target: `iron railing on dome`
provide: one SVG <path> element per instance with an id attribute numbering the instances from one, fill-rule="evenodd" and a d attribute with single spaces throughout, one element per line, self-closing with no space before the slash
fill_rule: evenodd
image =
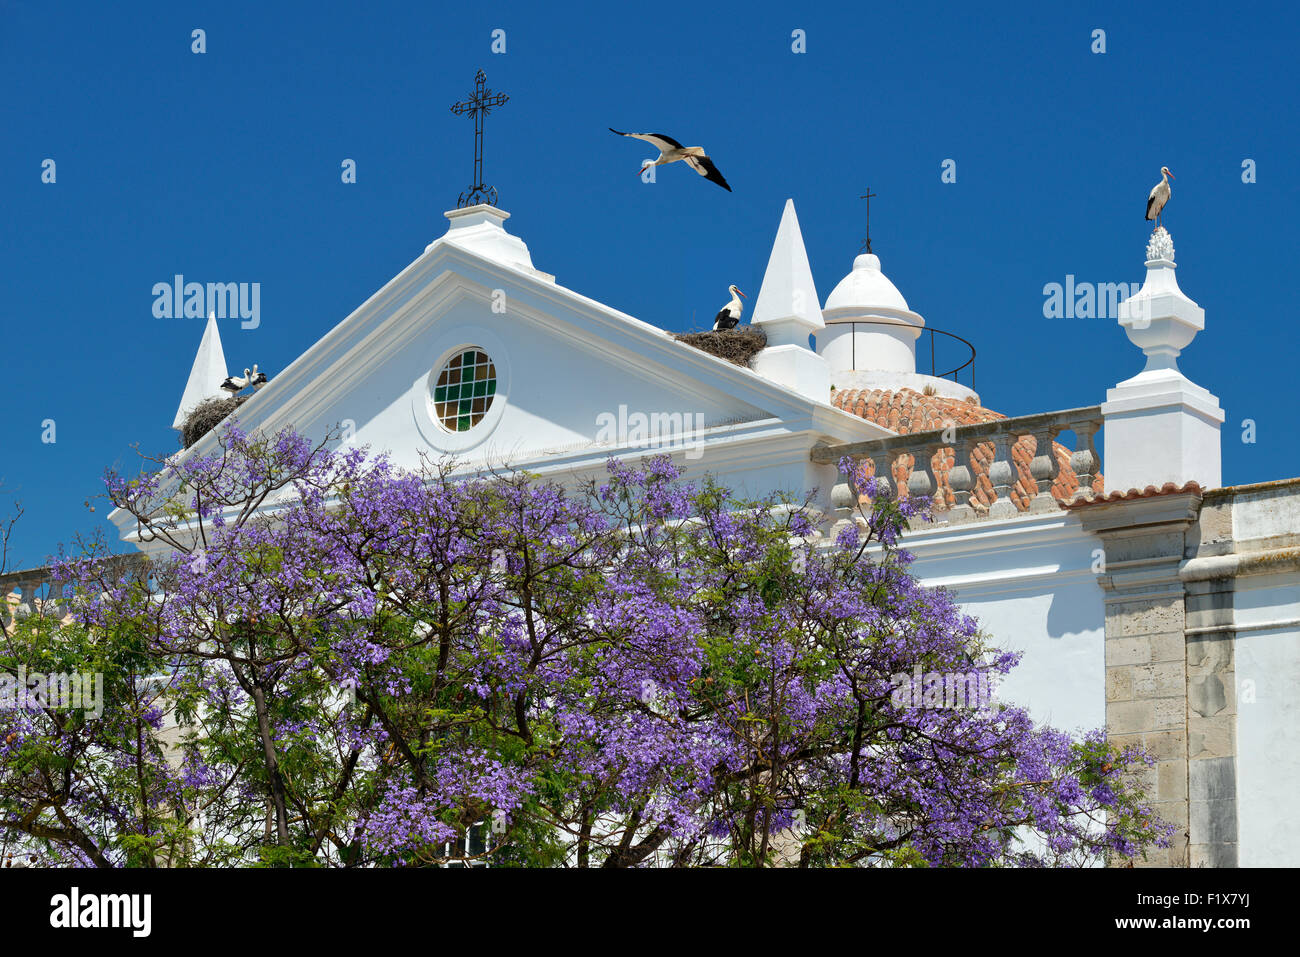
<path id="1" fill-rule="evenodd" d="M 952 378 L 955 383 L 959 381 L 957 374 L 963 370 L 969 369 L 969 387 L 974 390 L 974 364 L 976 356 L 976 349 L 972 343 L 959 335 L 931 327 L 926 327 L 921 331 L 929 333 L 931 369 L 928 374 L 935 377 Z M 958 366 L 943 372 L 937 371 L 935 338 L 936 334 L 958 341 L 969 350 L 969 358 Z M 852 328 L 858 325 L 877 325 L 898 326 L 900 323 L 875 320 L 855 320 L 848 323 Z M 856 356 L 856 340 L 854 340 L 852 360 L 854 369 L 857 369 Z M 857 330 L 851 329 L 851 335 Z"/>

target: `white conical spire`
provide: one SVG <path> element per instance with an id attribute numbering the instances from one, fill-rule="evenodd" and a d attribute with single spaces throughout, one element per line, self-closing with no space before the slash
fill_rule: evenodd
<path id="1" fill-rule="evenodd" d="M 819 403 L 829 403 L 830 395 L 829 371 L 825 360 L 809 347 L 809 336 L 824 328 L 819 300 L 792 200 L 787 200 L 750 324 L 766 333 L 768 345 L 750 362 L 753 371 Z"/>
<path id="2" fill-rule="evenodd" d="M 172 425 L 174 429 L 181 429 L 190 412 L 205 399 L 222 396 L 221 384 L 227 377 L 226 364 L 214 311 L 209 316 L 193 365 Z"/>
<path id="3" fill-rule="evenodd" d="M 809 335 L 824 327 L 818 297 L 792 199 L 787 200 L 750 323 L 762 327 L 768 338 L 769 346 L 793 344 L 807 348 Z"/>

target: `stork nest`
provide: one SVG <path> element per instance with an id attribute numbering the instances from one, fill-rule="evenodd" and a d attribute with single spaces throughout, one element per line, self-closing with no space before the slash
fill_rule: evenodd
<path id="1" fill-rule="evenodd" d="M 750 326 L 748 328 L 680 334 L 674 334 L 675 339 L 700 350 L 738 365 L 748 367 L 751 359 L 767 346 L 767 335 L 760 329 Z"/>
<path id="2" fill-rule="evenodd" d="M 243 395 L 222 398 L 220 397 L 207 399 L 194 408 L 189 414 L 183 425 L 181 432 L 181 441 L 184 449 L 190 448 L 247 400 L 251 396 Z"/>

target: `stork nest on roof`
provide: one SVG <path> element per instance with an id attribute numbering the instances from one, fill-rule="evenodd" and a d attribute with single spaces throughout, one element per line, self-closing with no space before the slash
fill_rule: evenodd
<path id="1" fill-rule="evenodd" d="M 207 399 L 195 407 L 189 414 L 181 428 L 181 441 L 184 449 L 190 448 L 249 398 L 246 394 L 227 397 L 218 397 Z"/>
<path id="2" fill-rule="evenodd" d="M 680 334 L 674 334 L 675 339 L 700 350 L 738 365 L 747 367 L 754 356 L 764 349 L 767 343 L 766 334 L 760 329 L 750 326 L 743 329 L 737 329 Z"/>

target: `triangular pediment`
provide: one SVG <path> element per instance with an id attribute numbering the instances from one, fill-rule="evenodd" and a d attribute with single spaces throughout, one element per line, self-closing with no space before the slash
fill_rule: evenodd
<path id="1" fill-rule="evenodd" d="M 342 444 L 386 453 L 398 467 L 415 469 L 428 459 L 452 459 L 466 473 L 507 467 L 580 478 L 598 473 L 609 458 L 668 452 L 694 469 L 730 476 L 738 489 L 760 495 L 773 488 L 806 489 L 825 479 L 810 462 L 809 451 L 818 442 L 861 441 L 890 434 L 887 430 L 799 393 L 774 380 L 695 349 L 658 328 L 566 288 L 533 267 L 525 245 L 507 234 L 493 234 L 506 214 L 481 208 L 450 214 L 452 229 L 238 408 L 241 429 L 271 433 L 290 428 L 315 440 L 333 432 Z M 213 432 L 174 458 L 208 454 L 217 442 Z M 119 510 L 110 516 L 129 540 L 134 534 L 129 517 Z"/>
<path id="2" fill-rule="evenodd" d="M 699 441 L 699 433 L 741 428 L 747 424 L 808 420 L 809 402 L 756 374 L 682 344 L 663 331 L 564 288 L 535 270 L 485 259 L 453 243 L 436 244 L 254 396 L 239 411 L 242 428 L 272 431 L 290 427 L 314 437 L 338 427 L 350 441 L 384 450 L 400 465 L 415 466 L 422 455 L 453 456 L 468 466 L 508 464 L 525 467 L 584 450 L 617 454 L 631 447 L 671 447 L 672 432 L 684 441 Z M 439 409 L 439 378 L 447 362 L 468 349 L 490 359 L 496 391 L 481 420 L 465 431 L 450 431 Z"/>

